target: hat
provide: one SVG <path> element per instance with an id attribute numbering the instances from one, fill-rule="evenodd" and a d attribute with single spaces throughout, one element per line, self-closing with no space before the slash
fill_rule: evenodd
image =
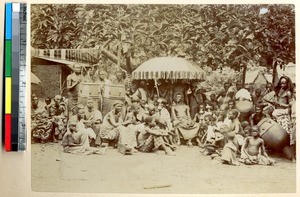
<path id="1" fill-rule="evenodd" d="M 123 102 L 119 100 L 113 103 L 113 105 L 114 107 L 119 104 L 122 105 L 123 105 Z"/>
<path id="2" fill-rule="evenodd" d="M 87 100 L 88 101 L 94 101 L 92 97 L 88 97 Z"/>
<path id="3" fill-rule="evenodd" d="M 149 124 L 153 121 L 154 117 L 152 116 L 147 116 L 145 119 L 145 124 L 148 125 Z"/>
<path id="4" fill-rule="evenodd" d="M 84 107 L 84 105 L 82 104 L 78 104 L 77 107 L 79 109 L 83 109 Z"/>
<path id="5" fill-rule="evenodd" d="M 130 106 L 130 108 L 136 110 L 140 108 L 140 105 L 137 103 L 132 103 Z"/>
<path id="6" fill-rule="evenodd" d="M 76 126 L 77 122 L 74 120 L 70 120 L 68 124 L 69 126 L 73 125 Z"/>
<path id="7" fill-rule="evenodd" d="M 166 126 L 167 126 L 167 122 L 164 118 L 160 117 L 159 117 L 157 118 L 156 119 L 156 123 L 159 124 Z"/>
<path id="8" fill-rule="evenodd" d="M 154 110 L 155 108 L 156 107 L 152 104 L 148 104 L 147 109 L 148 107 L 148 111 Z"/>
<path id="9" fill-rule="evenodd" d="M 235 137 L 235 134 L 232 132 L 228 132 L 227 135 L 228 137 L 233 138 Z"/>
<path id="10" fill-rule="evenodd" d="M 61 98 L 61 95 L 56 95 L 54 99 L 57 100 L 61 100 L 62 96 Z"/>
<path id="11" fill-rule="evenodd" d="M 139 102 L 140 100 L 138 96 L 134 95 L 132 96 L 131 97 L 131 101 L 134 102 Z"/>
<path id="12" fill-rule="evenodd" d="M 157 101 L 160 103 L 167 104 L 167 100 L 163 98 L 159 98 Z"/>
<path id="13" fill-rule="evenodd" d="M 77 63 L 73 65 L 73 70 L 81 70 L 81 65 Z"/>

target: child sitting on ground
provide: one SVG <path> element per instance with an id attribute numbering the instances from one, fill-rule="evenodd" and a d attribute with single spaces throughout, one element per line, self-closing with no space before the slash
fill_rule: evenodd
<path id="1" fill-rule="evenodd" d="M 198 108 L 199 111 L 195 114 L 195 116 L 193 120 L 195 123 L 199 123 L 200 126 L 199 127 L 198 137 L 197 135 L 196 140 L 199 147 L 201 144 L 201 139 L 204 135 L 207 129 L 207 127 L 204 122 L 205 105 L 206 104 L 200 104 Z"/>
<path id="2" fill-rule="evenodd" d="M 204 119 L 203 120 L 204 116 L 203 116 L 205 112 L 205 104 L 200 104 L 198 108 L 198 111 L 195 115 L 193 120 L 194 122 L 202 124 Z"/>
<path id="3" fill-rule="evenodd" d="M 217 130 L 213 124 L 212 118 L 209 114 L 204 117 L 204 121 L 207 126 L 206 137 L 205 143 L 201 146 L 201 148 L 200 152 L 201 152 L 205 155 L 210 155 L 214 153 L 215 153 L 219 154 L 218 150 L 219 146 L 219 142 L 223 140 L 224 138 L 224 136 Z"/>
<path id="4" fill-rule="evenodd" d="M 227 142 L 223 148 L 222 152 L 221 153 L 221 163 L 225 164 L 234 165 L 240 165 L 240 164 L 237 159 L 237 152 L 238 150 L 236 146 L 233 141 L 235 134 L 233 132 L 229 132 L 226 134 Z"/>
<path id="5" fill-rule="evenodd" d="M 272 165 L 274 164 L 274 160 L 270 159 L 267 154 L 265 150 L 264 141 L 263 139 L 259 137 L 259 128 L 258 126 L 254 126 L 251 131 L 251 136 L 247 137 L 246 138 L 243 147 L 242 145 L 241 155 L 241 159 L 244 164 L 251 165 L 257 164 L 264 165 Z"/>

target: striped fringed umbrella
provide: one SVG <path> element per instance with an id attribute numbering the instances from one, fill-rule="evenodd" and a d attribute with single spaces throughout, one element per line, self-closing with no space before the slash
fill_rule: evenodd
<path id="1" fill-rule="evenodd" d="M 133 71 L 132 75 L 132 79 L 134 80 L 138 80 L 161 79 L 171 79 L 175 80 L 179 79 L 196 80 L 204 80 L 205 76 L 205 72 L 200 68 L 194 65 L 190 62 L 182 58 L 176 57 L 158 57 L 149 60 L 140 65 L 137 69 Z"/>
<path id="2" fill-rule="evenodd" d="M 38 85 L 43 82 L 41 82 L 41 81 L 36 75 L 31 72 L 31 84 L 38 84 Z"/>

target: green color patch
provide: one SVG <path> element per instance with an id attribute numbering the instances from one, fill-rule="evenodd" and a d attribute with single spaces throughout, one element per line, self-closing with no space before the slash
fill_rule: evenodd
<path id="1" fill-rule="evenodd" d="M 6 40 L 5 43 L 5 76 L 7 77 L 11 77 L 12 75 L 12 41 L 10 40 Z"/>

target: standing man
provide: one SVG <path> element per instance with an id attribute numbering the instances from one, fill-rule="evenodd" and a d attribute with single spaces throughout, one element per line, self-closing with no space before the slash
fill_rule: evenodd
<path id="1" fill-rule="evenodd" d="M 274 107 L 275 105 L 275 109 L 272 114 L 276 121 L 290 136 L 290 142 L 292 142 L 290 145 L 293 145 L 293 138 L 292 126 L 290 116 L 290 105 L 292 101 L 293 95 L 293 85 L 290 79 L 291 78 L 285 77 L 287 76 L 282 76 L 279 80 L 278 84 L 274 87 L 274 96 L 270 98 L 265 97 L 265 101 L 271 103 Z M 295 161 L 294 153 L 291 159 L 294 163 Z"/>
<path id="2" fill-rule="evenodd" d="M 124 85 L 124 79 L 125 79 L 123 71 L 119 70 L 116 72 L 116 80 L 115 80 L 112 82 L 116 84 L 120 84 Z"/>
<path id="3" fill-rule="evenodd" d="M 98 105 L 98 110 L 102 111 L 103 105 L 102 107 L 103 103 L 103 98 L 105 86 L 105 84 L 108 80 L 107 77 L 107 73 L 103 70 L 102 70 L 98 72 L 97 71 L 98 75 L 96 77 L 94 82 L 97 83 L 99 83 L 100 93 L 100 97 L 101 98 L 97 99 Z"/>
<path id="4" fill-rule="evenodd" d="M 69 117 L 73 115 L 75 110 L 76 110 L 76 106 L 78 101 L 78 97 L 79 85 L 82 80 L 81 71 L 81 66 L 77 63 L 76 63 L 73 68 L 73 70 L 74 72 L 67 77 L 67 87 L 69 91 L 69 107 L 68 105 L 69 110 L 68 110 L 70 114 L 69 113 Z"/>

